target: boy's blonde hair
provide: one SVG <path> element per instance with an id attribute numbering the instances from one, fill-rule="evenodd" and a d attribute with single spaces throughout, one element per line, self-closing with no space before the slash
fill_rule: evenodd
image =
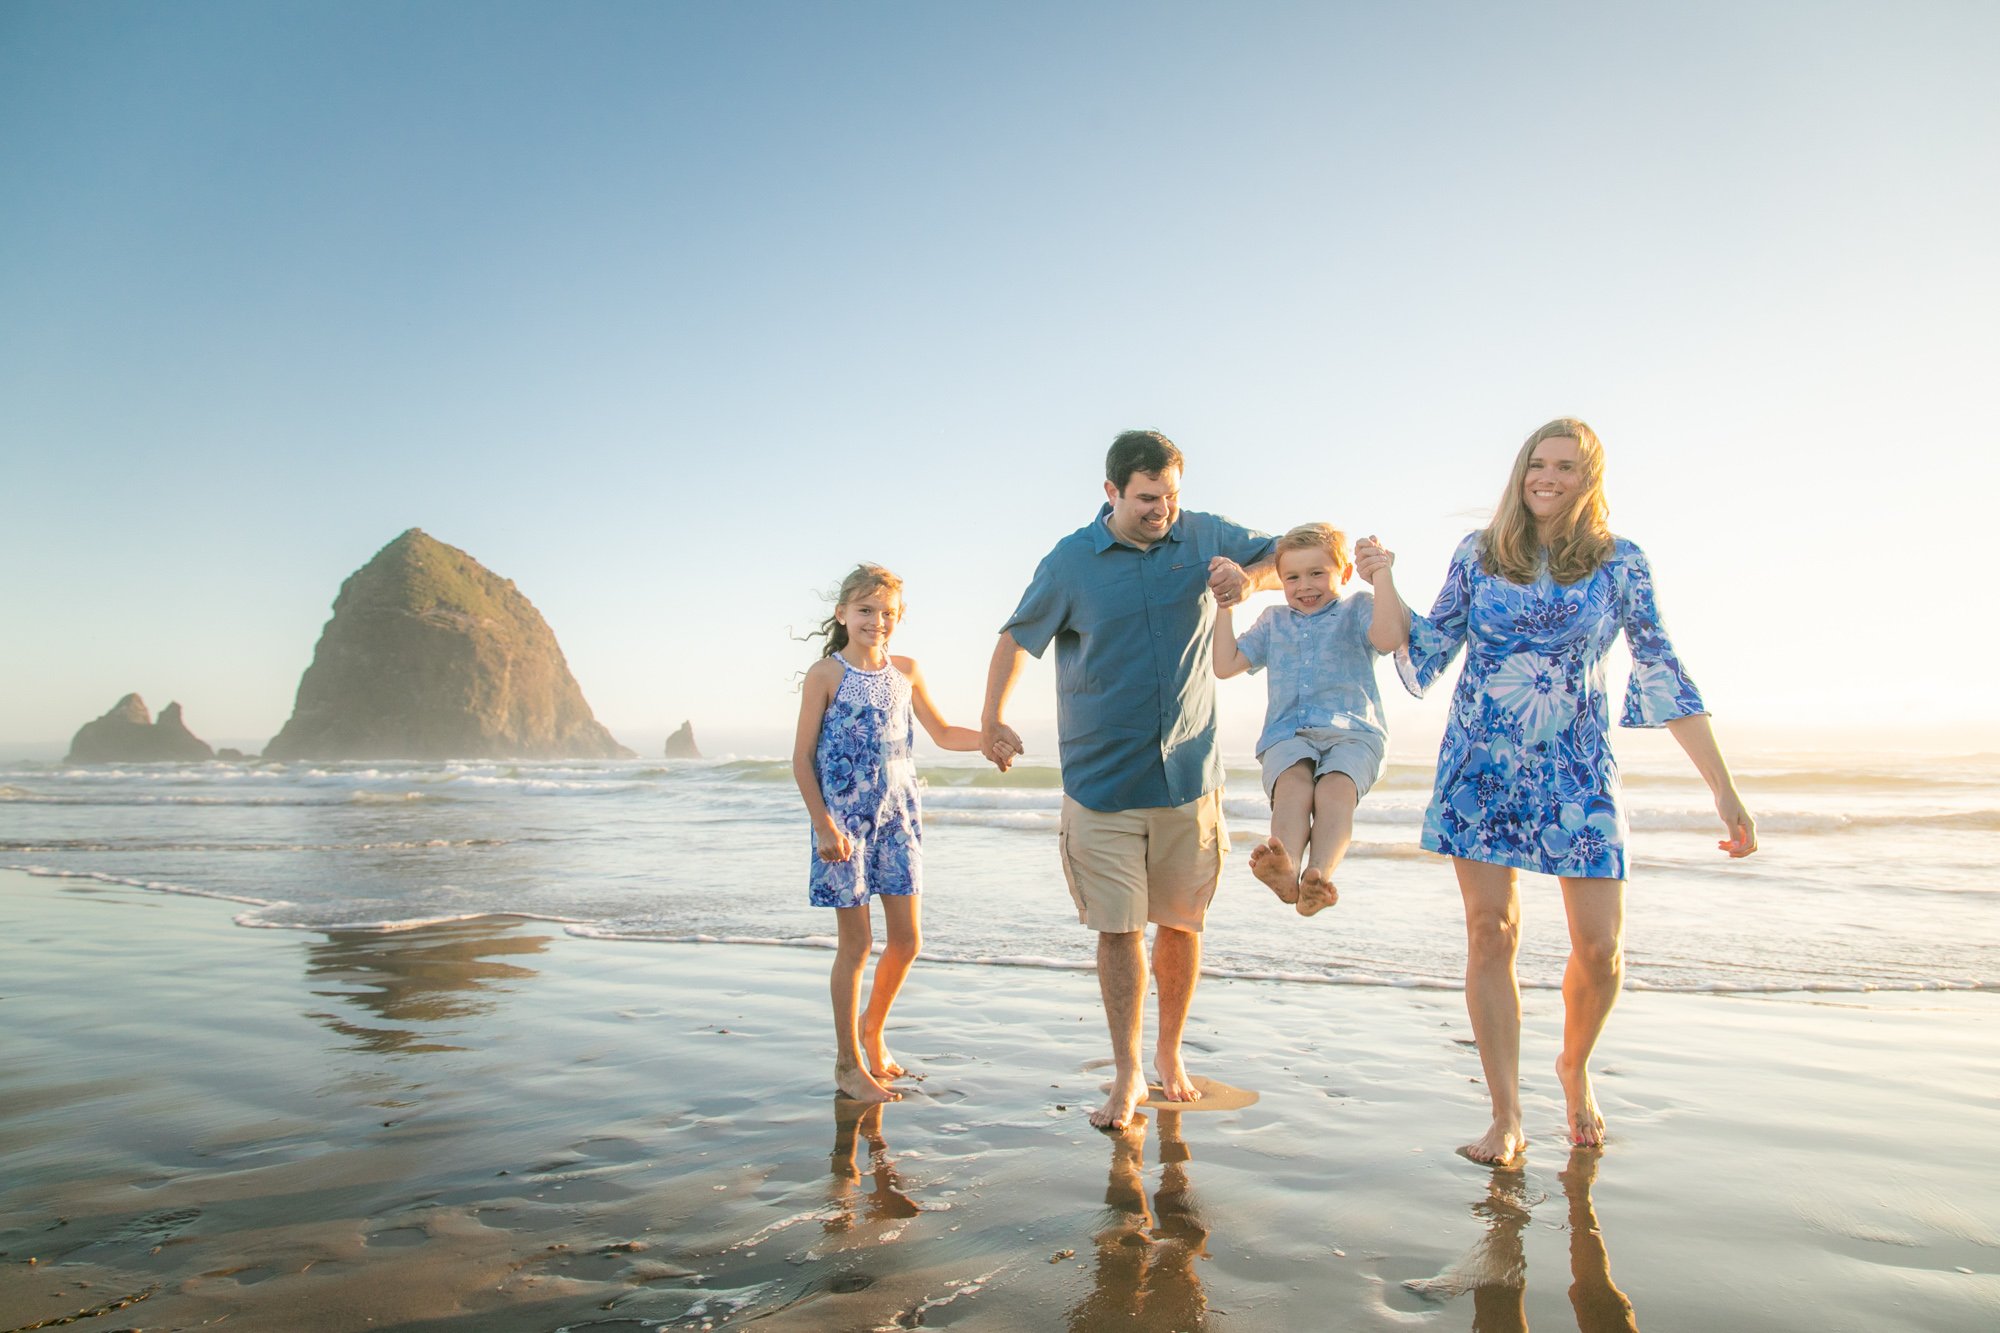
<path id="1" fill-rule="evenodd" d="M 1288 551 L 1319 548 L 1326 551 L 1338 567 L 1344 569 L 1353 566 L 1351 547 L 1347 534 L 1327 523 L 1308 523 L 1293 528 L 1278 539 L 1274 551 L 1274 558 Z"/>
<path id="2" fill-rule="evenodd" d="M 1604 491 L 1604 452 L 1599 438 L 1587 424 L 1575 418 L 1558 418 L 1533 431 L 1519 451 L 1493 519 L 1480 536 L 1481 562 L 1486 572 L 1520 585 L 1532 584 L 1539 575 L 1546 549 L 1547 567 L 1557 584 L 1571 585 L 1589 576 L 1612 555 L 1613 540 L 1608 523 L 1608 504 Z M 1569 507 L 1551 523 L 1551 537 L 1544 549 L 1534 517 L 1526 506 L 1523 493 L 1528 466 L 1536 446 L 1547 439 L 1567 437 L 1576 440 L 1581 485 Z"/>

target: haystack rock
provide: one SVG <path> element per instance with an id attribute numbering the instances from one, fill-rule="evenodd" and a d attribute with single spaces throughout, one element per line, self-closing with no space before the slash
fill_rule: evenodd
<path id="1" fill-rule="evenodd" d="M 691 721 L 685 721 L 673 735 L 668 737 L 665 743 L 665 757 L 697 759 L 702 757 L 693 735 Z"/>
<path id="2" fill-rule="evenodd" d="M 301 679 L 292 717 L 263 751 L 266 759 L 601 758 L 634 757 L 596 721 L 547 623 L 511 581 L 499 578 L 467 553 L 411 528 L 387 545 L 342 585 L 310 665 Z"/>
<path id="3" fill-rule="evenodd" d="M 169 703 L 155 722 L 141 696 L 133 692 L 123 697 L 110 711 L 80 728 L 73 739 L 66 763 L 173 761 L 198 761 L 213 758 L 213 749 L 187 730 L 179 703 Z"/>

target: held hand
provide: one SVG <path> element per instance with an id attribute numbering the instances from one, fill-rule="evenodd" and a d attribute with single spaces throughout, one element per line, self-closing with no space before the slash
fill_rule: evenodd
<path id="1" fill-rule="evenodd" d="M 1002 772 L 1007 772 L 1015 759 L 1025 753 L 1025 748 L 1020 736 L 1012 727 L 996 721 L 982 727 L 982 754 Z"/>
<path id="2" fill-rule="evenodd" d="M 1746 858 L 1758 849 L 1754 819 L 1735 792 L 1729 791 L 1718 797 L 1715 805 L 1729 837 L 1718 841 L 1718 848 L 1734 859 Z"/>
<path id="3" fill-rule="evenodd" d="M 852 843 L 847 834 L 836 826 L 830 826 L 815 829 L 818 856 L 823 860 L 831 862 L 846 862 L 852 854 Z"/>
<path id="4" fill-rule="evenodd" d="M 1243 602 L 1250 581 L 1248 575 L 1240 565 L 1224 556 L 1215 556 L 1210 561 L 1208 586 L 1219 607 L 1230 607 Z"/>
<path id="5" fill-rule="evenodd" d="M 1372 535 L 1360 539 L 1355 546 L 1355 567 L 1361 577 L 1372 585 L 1379 576 L 1388 574 L 1394 562 L 1394 554 L 1380 543 L 1378 539 Z"/>

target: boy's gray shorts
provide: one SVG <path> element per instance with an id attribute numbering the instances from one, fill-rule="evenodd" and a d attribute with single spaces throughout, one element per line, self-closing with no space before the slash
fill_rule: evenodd
<path id="1" fill-rule="evenodd" d="M 1337 728 L 1307 728 L 1272 745 L 1259 756 L 1262 764 L 1262 782 L 1268 800 L 1273 798 L 1278 776 L 1301 761 L 1311 761 L 1315 780 L 1330 773 L 1343 773 L 1354 782 L 1358 798 L 1366 794 L 1380 775 L 1384 759 L 1382 742 L 1372 734 Z"/>

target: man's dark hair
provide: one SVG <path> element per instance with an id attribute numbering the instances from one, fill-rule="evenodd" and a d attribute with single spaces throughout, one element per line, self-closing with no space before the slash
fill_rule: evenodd
<path id="1" fill-rule="evenodd" d="M 1184 469 L 1183 456 L 1176 446 L 1160 432 L 1151 430 L 1131 430 L 1120 434 L 1114 441 L 1106 458 L 1106 478 L 1122 496 L 1134 471 L 1156 476 L 1169 467 Z"/>

